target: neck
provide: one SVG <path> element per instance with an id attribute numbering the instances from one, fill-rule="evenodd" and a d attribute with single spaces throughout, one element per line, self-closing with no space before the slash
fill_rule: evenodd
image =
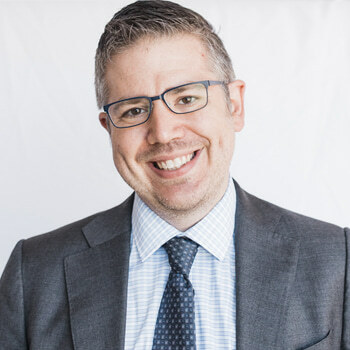
<path id="1" fill-rule="evenodd" d="M 218 190 L 216 189 L 215 193 L 209 193 L 197 203 L 194 207 L 190 208 L 182 209 L 165 207 L 164 205 L 155 207 L 150 203 L 145 202 L 157 215 L 181 232 L 183 232 L 187 230 L 203 219 L 215 206 L 222 198 L 226 192 L 227 186 L 226 181 L 222 187 Z"/>

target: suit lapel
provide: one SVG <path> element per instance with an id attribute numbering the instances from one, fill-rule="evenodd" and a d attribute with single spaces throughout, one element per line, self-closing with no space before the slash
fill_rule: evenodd
<path id="1" fill-rule="evenodd" d="M 130 250 L 131 213 L 133 200 L 133 195 L 120 206 L 98 216 L 82 230 L 90 246 L 89 249 L 65 259 L 65 271 L 69 304 L 72 335 L 75 350 L 124 349 L 127 288 L 129 256 Z"/>
<path id="2" fill-rule="evenodd" d="M 236 328 L 237 350 L 274 349 L 283 349 L 283 331 L 286 307 L 288 302 L 288 294 L 295 276 L 299 247 L 298 232 L 290 221 L 281 215 L 281 209 L 247 194 L 235 182 L 237 195 L 237 203 L 235 236 L 236 258 Z"/>

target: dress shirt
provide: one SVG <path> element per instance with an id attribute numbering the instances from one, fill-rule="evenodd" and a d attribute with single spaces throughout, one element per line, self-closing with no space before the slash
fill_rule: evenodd
<path id="1" fill-rule="evenodd" d="M 232 350 L 236 349 L 236 324 L 235 269 L 234 232 L 236 201 L 236 195 L 233 182 L 230 178 L 225 194 L 212 210 L 199 222 L 184 232 L 179 231 L 154 213 L 136 194 L 132 214 L 132 223 L 131 248 L 129 270 L 125 346 L 125 350 L 147 350 L 152 348 L 154 332 L 159 308 L 170 270 L 167 253 L 162 245 L 175 236 L 185 236 L 200 244 L 189 277 L 195 291 L 195 310 L 196 344 L 198 349 Z"/>

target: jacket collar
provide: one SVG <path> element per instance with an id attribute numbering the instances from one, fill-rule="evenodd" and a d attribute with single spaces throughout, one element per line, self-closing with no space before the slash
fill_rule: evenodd
<path id="1" fill-rule="evenodd" d="M 104 212 L 98 215 L 87 225 L 82 229 L 86 239 L 90 247 L 94 247 L 107 241 L 121 234 L 126 233 L 130 234 L 131 230 L 131 215 L 134 199 L 134 194 L 130 195 L 123 203 L 118 206 Z"/>

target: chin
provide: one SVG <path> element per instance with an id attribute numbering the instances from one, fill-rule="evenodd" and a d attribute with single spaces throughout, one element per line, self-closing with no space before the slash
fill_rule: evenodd
<path id="1" fill-rule="evenodd" d="M 188 213 L 192 211 L 196 210 L 204 206 L 208 203 L 209 196 L 204 194 L 199 194 L 195 195 L 193 192 L 188 192 L 185 194 L 180 194 L 178 193 L 174 195 L 170 196 L 159 196 L 158 194 L 156 198 L 157 206 L 169 211 L 169 210 L 175 212 L 179 213 L 184 212 Z"/>

